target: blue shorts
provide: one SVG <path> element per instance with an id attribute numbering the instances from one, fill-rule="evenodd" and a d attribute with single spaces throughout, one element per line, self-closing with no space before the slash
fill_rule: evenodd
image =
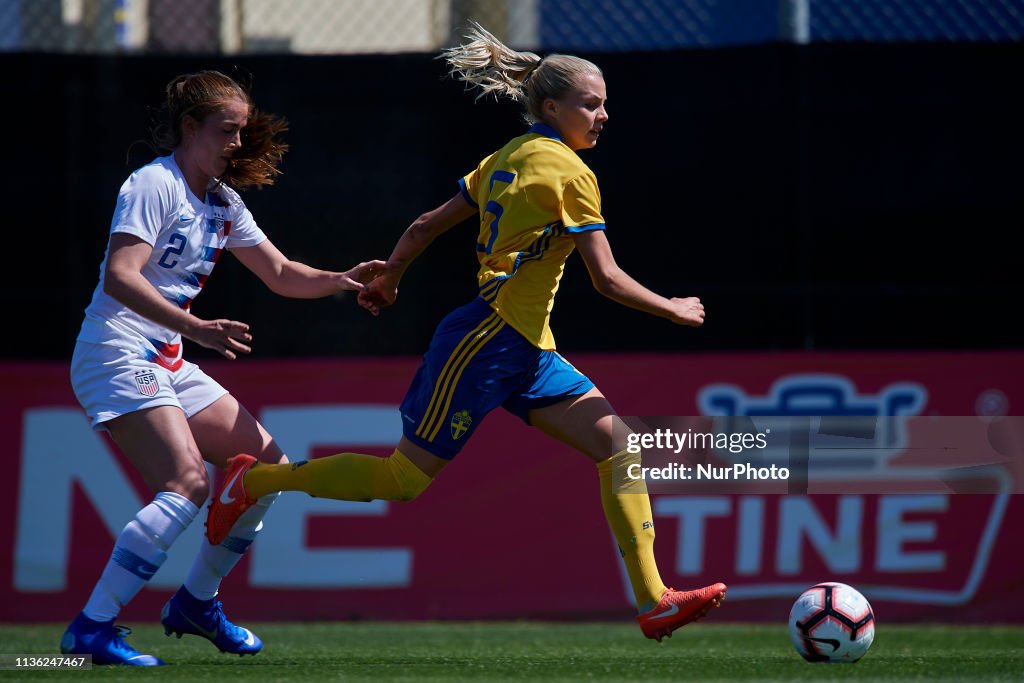
<path id="1" fill-rule="evenodd" d="M 401 405 L 403 432 L 406 438 L 438 457 L 449 460 L 454 458 L 488 413 L 499 405 L 528 422 L 528 414 L 531 409 L 542 408 L 585 393 L 594 387 L 593 383 L 556 352 L 540 350 L 499 317 L 485 301 L 478 298 L 447 315 L 437 328 L 429 348 Z"/>

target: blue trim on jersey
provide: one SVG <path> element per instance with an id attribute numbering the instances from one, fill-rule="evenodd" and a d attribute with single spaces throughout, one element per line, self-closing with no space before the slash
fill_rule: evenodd
<path id="1" fill-rule="evenodd" d="M 466 187 L 464 178 L 459 178 L 458 183 L 462 195 L 466 202 L 476 209 L 479 209 L 479 206 L 476 201 L 473 200 Z"/>
<path id="2" fill-rule="evenodd" d="M 159 569 L 159 565 L 152 564 L 134 553 L 122 547 L 115 547 L 112 558 L 117 565 L 146 581 L 152 578 L 155 573 Z"/>
<path id="3" fill-rule="evenodd" d="M 229 204 L 222 198 L 218 192 L 208 191 L 206 194 L 206 199 L 204 203 L 212 206 L 224 208 L 228 208 Z"/>
<path id="4" fill-rule="evenodd" d="M 189 308 L 193 300 L 194 299 L 184 294 L 179 294 L 170 299 L 174 303 L 180 308 L 185 309 Z"/>
<path id="5" fill-rule="evenodd" d="M 562 139 L 559 132 L 553 128 L 541 122 L 537 122 L 531 126 L 528 132 L 540 134 L 559 141 Z"/>
<path id="6" fill-rule="evenodd" d="M 597 223 L 595 224 L 590 224 L 582 226 L 567 226 L 563 229 L 568 233 L 579 233 L 597 230 L 606 230 L 606 224 L 602 223 Z"/>
<path id="7" fill-rule="evenodd" d="M 544 227 L 543 233 L 532 243 L 528 249 L 518 253 L 516 259 L 513 271 L 514 274 L 523 262 L 540 259 L 549 248 L 552 238 L 556 237 L 560 235 L 560 228 L 557 223 L 551 223 Z"/>
<path id="8" fill-rule="evenodd" d="M 511 275 L 502 275 L 494 278 L 482 286 L 479 290 L 479 296 L 485 301 L 489 303 L 493 302 L 497 297 L 499 291 L 509 279 Z"/>

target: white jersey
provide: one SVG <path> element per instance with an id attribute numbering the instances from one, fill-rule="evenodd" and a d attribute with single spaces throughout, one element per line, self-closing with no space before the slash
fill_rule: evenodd
<path id="1" fill-rule="evenodd" d="M 120 189 L 111 226 L 111 234 L 124 233 L 136 236 L 153 246 L 152 255 L 140 271 L 146 280 L 165 298 L 187 311 L 209 276 L 224 249 L 257 245 L 266 238 L 236 192 L 224 185 L 207 191 L 203 201 L 193 194 L 172 155 L 157 159 L 133 172 Z M 140 356 L 173 372 L 181 366 L 181 335 L 137 314 L 104 292 L 104 278 L 108 250 L 100 267 L 100 281 L 87 308 L 78 341 L 111 345 L 138 351 Z"/>

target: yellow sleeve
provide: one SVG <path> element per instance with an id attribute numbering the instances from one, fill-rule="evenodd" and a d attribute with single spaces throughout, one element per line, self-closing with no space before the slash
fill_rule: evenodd
<path id="1" fill-rule="evenodd" d="M 494 155 L 492 154 L 487 157 L 471 172 L 458 181 L 463 196 L 470 205 L 479 209 L 480 188 L 484 174 L 484 170 Z"/>
<path id="2" fill-rule="evenodd" d="M 585 173 L 570 180 L 565 186 L 562 197 L 561 221 L 569 233 L 605 228 L 605 222 L 601 212 L 601 201 L 600 192 L 595 176 L 591 173 Z"/>

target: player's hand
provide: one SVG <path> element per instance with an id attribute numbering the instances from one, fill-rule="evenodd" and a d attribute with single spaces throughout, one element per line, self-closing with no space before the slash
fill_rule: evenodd
<path id="1" fill-rule="evenodd" d="M 705 312 L 704 307 L 699 298 L 695 297 L 688 297 L 686 298 L 672 298 L 672 321 L 677 324 L 698 327 L 704 323 L 705 317 Z"/>
<path id="2" fill-rule="evenodd" d="M 251 352 L 250 344 L 253 336 L 249 333 L 249 325 L 242 322 L 223 319 L 215 320 L 198 320 L 195 329 L 186 336 L 202 346 L 217 351 L 230 360 L 235 360 L 238 353 L 247 354 Z"/>
<path id="3" fill-rule="evenodd" d="M 382 308 L 392 305 L 396 299 L 397 295 L 398 277 L 393 274 L 385 272 L 368 283 L 357 296 L 359 304 L 374 315 L 378 315 Z"/>
<path id="4" fill-rule="evenodd" d="M 385 261 L 374 260 L 360 263 L 349 270 L 342 273 L 342 280 L 340 284 L 340 289 L 350 291 L 360 291 L 364 290 L 366 284 L 372 281 L 381 275 L 384 271 Z"/>

